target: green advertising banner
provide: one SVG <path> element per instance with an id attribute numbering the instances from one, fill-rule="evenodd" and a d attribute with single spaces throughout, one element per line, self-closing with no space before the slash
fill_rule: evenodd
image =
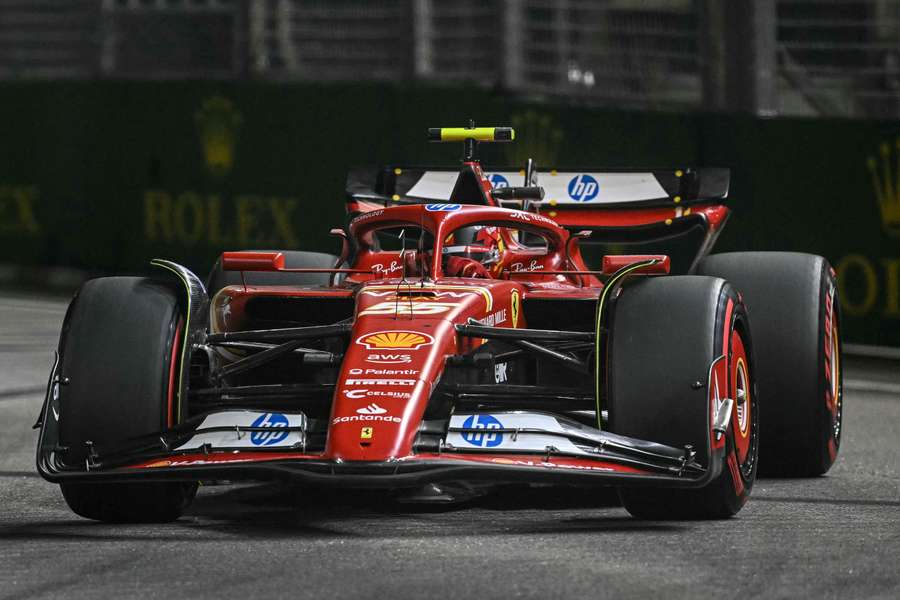
<path id="1" fill-rule="evenodd" d="M 522 164 L 529 155 L 543 165 L 664 166 L 701 165 L 732 167 L 732 218 L 716 250 L 789 250 L 825 254 L 838 273 L 848 341 L 900 346 L 900 123 L 782 119 L 761 120 L 747 117 L 642 113 L 528 104 L 479 88 L 404 88 L 374 85 L 279 85 L 271 84 L 94 82 L 2 84 L 0 97 L 0 264 L 71 266 L 98 272 L 141 272 L 155 255 L 182 262 L 203 275 L 221 250 L 276 247 L 337 251 L 328 229 L 344 224 L 344 178 L 349 167 L 390 163 L 453 164 L 460 150 L 452 145 L 430 145 L 425 142 L 426 127 L 465 124 L 470 117 L 485 125 L 514 125 L 518 142 L 484 149 L 485 164 Z"/>

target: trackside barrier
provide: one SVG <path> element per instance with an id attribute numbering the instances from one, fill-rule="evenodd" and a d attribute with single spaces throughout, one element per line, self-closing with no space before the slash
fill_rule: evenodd
<path id="1" fill-rule="evenodd" d="M 35 82 L 3 84 L 0 94 L 0 264 L 33 267 L 65 267 L 100 272 L 145 272 L 150 257 L 167 256 L 203 274 L 223 249 L 301 248 L 337 252 L 328 230 L 344 222 L 343 181 L 350 166 L 382 164 L 452 164 L 459 159 L 456 145 L 426 144 L 422 133 L 432 124 L 507 123 L 516 127 L 516 143 L 483 146 L 481 156 L 489 172 L 490 164 L 522 164 L 529 155 L 541 165 L 668 166 L 731 166 L 733 216 L 716 248 L 720 250 L 786 250 L 825 254 L 838 273 L 847 342 L 900 347 L 900 122 L 768 119 L 722 115 L 643 113 L 525 104 L 491 91 L 474 88 L 399 88 L 383 85 L 279 85 L 259 83 Z"/>

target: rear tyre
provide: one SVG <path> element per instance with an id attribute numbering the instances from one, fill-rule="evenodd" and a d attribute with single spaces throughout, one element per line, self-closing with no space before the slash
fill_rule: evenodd
<path id="1" fill-rule="evenodd" d="M 214 265 L 207 279 L 206 286 L 209 297 L 213 298 L 218 291 L 229 285 L 270 285 L 313 286 L 328 285 L 332 277 L 332 273 L 288 273 L 266 272 L 244 272 L 242 281 L 241 272 L 233 271 L 223 271 L 220 257 Z M 278 250 L 284 255 L 286 268 L 333 268 L 339 260 L 338 256 L 325 253 L 296 251 Z"/>
<path id="2" fill-rule="evenodd" d="M 70 305 L 60 338 L 60 380 L 67 383 L 59 387 L 59 444 L 67 449 L 62 459 L 70 466 L 84 466 L 91 446 L 99 455 L 109 451 L 130 438 L 160 432 L 178 421 L 175 397 L 183 320 L 176 293 L 170 286 L 147 278 L 113 277 L 92 280 L 84 284 Z M 72 510 L 83 517 L 110 522 L 162 522 L 176 519 L 190 502 L 196 491 L 196 484 L 160 482 L 118 483 L 88 483 L 61 483 L 63 495 Z"/>
<path id="3" fill-rule="evenodd" d="M 633 516 L 644 519 L 707 519 L 731 517 L 740 510 L 749 497 L 756 475 L 758 440 L 758 409 L 755 388 L 753 356 L 746 311 L 732 287 L 720 278 L 685 276 L 636 281 L 626 286 L 613 308 L 608 359 L 610 429 L 615 433 L 678 447 L 691 444 L 702 466 L 710 467 L 711 422 L 718 407 L 717 400 L 729 397 L 735 400 L 728 432 L 716 445 L 724 445 L 725 459 L 723 469 L 711 483 L 701 489 L 651 488 L 620 488 L 622 504 Z M 711 385 L 707 385 L 712 363 L 722 357 L 715 365 Z"/>
<path id="4" fill-rule="evenodd" d="M 840 312 L 833 269 L 823 257 L 806 254 L 773 252 L 743 252 L 708 256 L 699 263 L 697 273 L 722 277 L 731 282 L 741 293 L 751 317 L 751 331 L 757 352 L 756 372 L 764 406 L 760 451 L 760 474 L 764 476 L 817 476 L 826 473 L 836 459 L 840 444 L 842 417 L 842 396 Z"/>

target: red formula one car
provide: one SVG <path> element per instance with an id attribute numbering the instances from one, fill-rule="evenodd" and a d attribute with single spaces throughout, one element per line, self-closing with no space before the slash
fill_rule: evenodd
<path id="1" fill-rule="evenodd" d="M 727 218 L 728 171 L 717 169 L 621 172 L 505 170 L 485 174 L 475 156 L 477 142 L 512 140 L 509 128 L 432 129 L 437 141 L 463 141 L 466 154 L 461 170 L 391 167 L 350 173 L 349 227 L 333 231 L 344 245 L 340 256 L 283 250 L 225 252 L 204 284 L 185 267 L 157 259 L 163 278 L 109 277 L 86 282 L 68 308 L 39 426 L 38 469 L 44 478 L 59 483 L 70 507 L 81 516 L 108 521 L 162 521 L 176 518 L 193 498 L 199 480 L 288 479 L 303 485 L 390 489 L 417 498 L 446 500 L 484 485 L 513 482 L 616 486 L 626 509 L 640 518 L 714 518 L 735 515 L 749 496 L 759 467 L 775 474 L 813 475 L 825 472 L 835 459 L 840 439 L 841 399 L 839 316 L 833 272 L 821 256 L 779 253 L 706 254 Z"/>

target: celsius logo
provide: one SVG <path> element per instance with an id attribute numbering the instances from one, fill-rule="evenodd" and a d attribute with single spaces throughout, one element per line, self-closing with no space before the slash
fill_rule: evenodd
<path id="1" fill-rule="evenodd" d="M 408 399 L 413 396 L 410 392 L 401 392 L 389 390 L 385 391 L 373 390 L 364 389 L 358 389 L 344 390 L 343 392 L 346 397 L 352 399 L 361 399 L 370 396 L 393 398 Z"/>
<path id="2" fill-rule="evenodd" d="M 588 202 L 596 198 L 599 191 L 599 186 L 597 180 L 592 176 L 588 174 L 581 174 L 571 179 L 568 185 L 568 193 L 571 198 L 578 202 Z"/>
<path id="3" fill-rule="evenodd" d="M 473 446 L 492 448 L 500 445 L 503 441 L 503 434 L 499 432 L 491 432 L 491 430 L 501 430 L 503 427 L 499 420 L 492 416 L 488 415 L 471 415 L 463 422 L 463 428 L 469 430 L 485 430 L 483 431 L 466 431 L 462 436 L 465 441 Z"/>
<path id="4" fill-rule="evenodd" d="M 461 208 L 461 204 L 425 204 L 426 211 L 432 212 L 447 212 L 456 211 Z"/>
<path id="5" fill-rule="evenodd" d="M 277 444 L 283 441 L 288 437 L 289 433 L 286 429 L 289 424 L 287 419 L 283 414 L 277 413 L 265 413 L 252 422 L 251 427 L 259 427 L 268 429 L 263 431 L 253 431 L 250 437 L 251 443 L 257 446 L 269 446 Z"/>
<path id="6" fill-rule="evenodd" d="M 509 187 L 509 183 L 507 179 L 503 176 L 495 173 L 490 175 L 487 177 L 492 186 L 492 188 L 496 189 Z"/>

